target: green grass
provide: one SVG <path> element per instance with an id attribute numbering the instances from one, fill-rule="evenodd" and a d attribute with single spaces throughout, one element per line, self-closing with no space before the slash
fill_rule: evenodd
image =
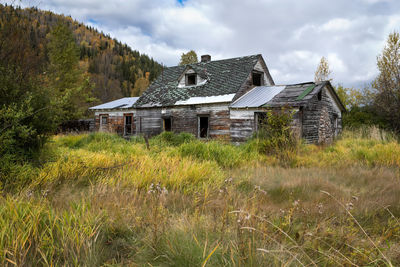
<path id="1" fill-rule="evenodd" d="M 2 174 L 2 196 L 0 200 L 0 265 L 77 266 L 266 266 L 276 265 L 297 266 L 302 265 L 335 266 L 341 265 L 376 266 L 400 265 L 400 146 L 395 135 L 373 129 L 345 131 L 340 139 L 331 145 L 322 147 L 300 144 L 297 151 L 292 150 L 278 157 L 259 153 L 257 139 L 239 146 L 214 141 L 202 142 L 187 134 L 166 133 L 149 140 L 150 150 L 141 138 L 126 140 L 116 135 L 100 133 L 57 136 L 48 145 L 39 162 L 24 165 L 2 164 L 10 171 Z"/>

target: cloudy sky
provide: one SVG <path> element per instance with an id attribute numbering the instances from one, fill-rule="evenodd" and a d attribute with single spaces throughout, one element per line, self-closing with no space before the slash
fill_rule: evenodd
<path id="1" fill-rule="evenodd" d="M 182 53 L 194 49 L 198 55 L 209 54 L 215 59 L 220 59 L 262 53 L 276 84 L 282 84 L 304 82 L 313 80 L 315 70 L 321 57 L 324 56 L 328 59 L 332 73 L 333 82 L 349 86 L 361 87 L 372 80 L 377 74 L 376 57 L 382 51 L 389 33 L 400 30 L 400 0 L 394 0 L 258 0 L 126 0 L 22 0 L 22 6 L 36 6 L 41 9 L 72 16 L 76 20 L 89 24 L 136 49 L 169 66 L 177 65 Z"/>

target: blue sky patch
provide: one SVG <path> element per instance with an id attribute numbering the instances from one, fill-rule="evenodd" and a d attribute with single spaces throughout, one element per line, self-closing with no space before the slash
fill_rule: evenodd
<path id="1" fill-rule="evenodd" d="M 183 6 L 185 3 L 186 2 L 188 1 L 186 0 L 176 0 L 179 4 Z"/>

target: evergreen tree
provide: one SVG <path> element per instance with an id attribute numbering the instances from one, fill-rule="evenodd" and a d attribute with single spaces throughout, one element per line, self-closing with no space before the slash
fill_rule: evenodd
<path id="1" fill-rule="evenodd" d="M 52 91 L 53 97 L 53 105 L 59 109 L 57 113 L 59 116 L 60 122 L 76 119 L 82 116 L 88 107 L 88 102 L 93 101 L 91 97 L 91 87 L 89 79 L 79 67 L 79 59 L 80 53 L 71 30 L 67 26 L 60 23 L 49 33 L 49 42 L 48 47 L 50 64 L 49 67 L 49 85 Z"/>
<path id="2" fill-rule="evenodd" d="M 0 43 L 2 46 L 0 50 L 0 142 L 0 185 L 6 186 L 12 180 L 6 180 L 7 177 L 12 179 L 12 176 L 6 174 L 10 172 L 8 162 L 20 162 L 35 159 L 40 149 L 50 134 L 52 133 L 56 126 L 53 112 L 51 112 L 50 97 L 46 87 L 42 85 L 43 62 L 42 53 L 38 50 L 40 46 L 33 48 L 33 42 L 37 41 L 31 39 L 29 33 L 31 32 L 30 23 L 26 19 L 11 17 L 13 11 L 11 8 L 8 10 L 4 10 L 3 16 L 9 16 L 9 19 L 3 20 L 0 29 Z"/>

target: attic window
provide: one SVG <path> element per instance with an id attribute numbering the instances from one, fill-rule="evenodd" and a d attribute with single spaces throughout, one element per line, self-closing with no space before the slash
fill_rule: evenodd
<path id="1" fill-rule="evenodd" d="M 318 101 L 321 101 L 322 99 L 322 90 L 318 93 L 317 98 L 318 96 Z"/>
<path id="2" fill-rule="evenodd" d="M 196 85 L 197 76 L 194 72 L 193 74 L 186 74 L 186 86 L 195 85 Z"/>
<path id="3" fill-rule="evenodd" d="M 261 72 L 253 71 L 252 74 L 252 81 L 253 85 L 258 86 L 264 85 L 263 84 L 263 73 Z"/>

